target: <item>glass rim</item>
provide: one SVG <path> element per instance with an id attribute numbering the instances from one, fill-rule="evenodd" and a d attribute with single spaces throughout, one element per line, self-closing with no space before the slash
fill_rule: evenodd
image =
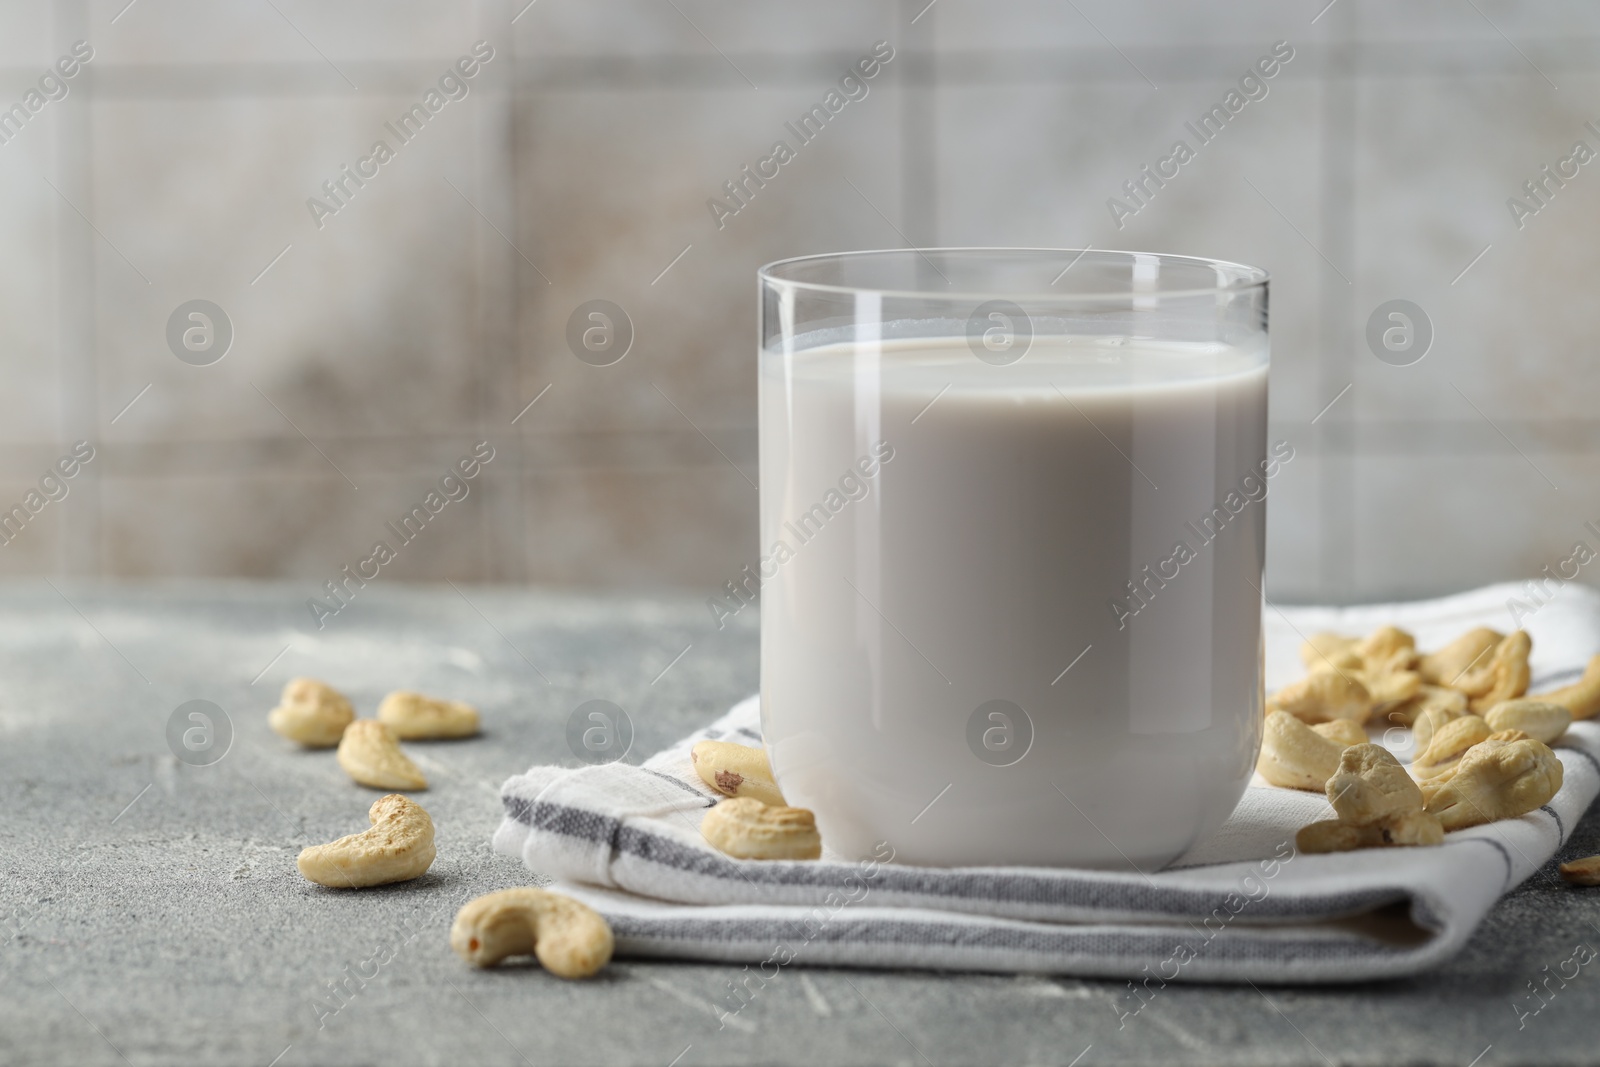
<path id="1" fill-rule="evenodd" d="M 1186 255 L 1090 247 L 1074 248 L 986 246 L 954 246 L 946 247 L 865 249 L 785 258 L 770 262 L 757 269 L 759 282 L 798 291 L 838 294 L 873 293 L 882 296 L 909 299 L 983 300 L 1002 297 L 1040 302 L 1080 303 L 1191 298 L 1266 288 L 1271 277 L 1267 270 L 1234 261 Z M 1230 281 L 1216 285 L 1178 289 L 1132 289 L 1095 292 L 1050 289 L 1038 293 L 1009 290 L 979 292 L 930 289 L 900 289 L 805 281 L 783 276 L 783 270 L 830 260 L 864 259 L 875 256 L 917 256 L 928 262 L 927 254 L 980 254 L 1010 255 L 1050 254 L 1076 257 L 1066 270 L 1091 253 L 1133 261 L 1136 257 L 1151 257 L 1161 261 L 1207 268 L 1234 275 Z"/>

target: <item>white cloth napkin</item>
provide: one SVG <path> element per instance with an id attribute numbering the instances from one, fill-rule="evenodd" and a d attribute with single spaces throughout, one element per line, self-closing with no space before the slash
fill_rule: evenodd
<path id="1" fill-rule="evenodd" d="M 1329 855 L 1297 855 L 1292 842 L 1299 826 L 1332 813 L 1321 795 L 1272 787 L 1257 778 L 1221 831 L 1163 871 L 1147 875 L 1050 868 L 919 868 L 894 863 L 738 861 L 709 848 L 698 832 L 700 817 L 718 799 L 699 779 L 688 756 L 693 743 L 709 738 L 760 744 L 757 700 L 751 697 L 705 728 L 636 766 L 619 763 L 577 769 L 538 765 L 502 785 L 505 814 L 492 846 L 603 913 L 615 930 L 618 954 L 730 961 L 765 969 L 794 963 L 1044 973 L 1129 978 L 1152 990 L 1169 981 L 1325 982 L 1361 980 L 1419 972 L 1458 952 L 1497 899 L 1549 862 L 1600 790 L 1600 721 L 1574 724 L 1558 748 L 1565 782 L 1552 803 L 1523 817 L 1449 834 L 1442 847 L 1381 849 Z M 1540 608 L 1513 585 L 1500 585 L 1428 602 L 1345 608 L 1266 609 L 1267 687 L 1274 688 L 1303 674 L 1297 651 L 1303 636 L 1322 629 L 1361 634 L 1389 622 L 1412 631 L 1424 650 L 1442 645 L 1473 625 L 1515 629 L 1511 597 L 1522 601 L 1521 624 L 1532 636 L 1533 691 L 1569 684 L 1600 647 L 1600 592 L 1569 584 Z"/>

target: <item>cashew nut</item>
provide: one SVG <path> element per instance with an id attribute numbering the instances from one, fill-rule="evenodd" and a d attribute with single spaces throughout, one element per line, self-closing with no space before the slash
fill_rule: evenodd
<path id="1" fill-rule="evenodd" d="M 1380 669 L 1354 672 L 1368 691 L 1369 695 L 1375 706 L 1380 708 L 1403 703 L 1418 695 L 1421 687 L 1421 676 L 1416 672 L 1405 669 L 1386 670 Z"/>
<path id="2" fill-rule="evenodd" d="M 780 859 L 785 860 L 818 859 L 821 854 L 821 842 L 811 810 L 787 807 L 770 807 L 750 797 L 737 797 L 722 801 L 706 812 L 700 828 L 705 839 L 722 852 L 740 859 Z"/>
<path id="3" fill-rule="evenodd" d="M 1325 723 L 1315 724 L 1309 728 L 1323 737 L 1337 742 L 1342 749 L 1354 745 L 1366 743 L 1368 739 L 1365 729 L 1354 721 L 1346 719 L 1338 719 Z"/>
<path id="4" fill-rule="evenodd" d="M 1379 628 L 1356 643 L 1353 649 L 1368 670 L 1405 670 L 1410 668 L 1416 659 L 1415 640 L 1412 635 L 1396 627 L 1387 625 Z"/>
<path id="5" fill-rule="evenodd" d="M 370 828 L 326 844 L 310 846 L 302 850 L 297 860 L 299 872 L 310 881 L 333 888 L 374 886 L 413 879 L 427 871 L 435 857 L 434 828 L 430 816 L 421 806 L 400 794 L 390 794 L 376 800 L 369 809 Z"/>
<path id="6" fill-rule="evenodd" d="M 1562 705 L 1570 711 L 1574 720 L 1585 720 L 1600 714 L 1600 654 L 1590 659 L 1580 680 L 1576 683 L 1544 693 L 1534 695 L 1535 699 Z"/>
<path id="7" fill-rule="evenodd" d="M 1441 713 L 1434 717 L 1438 725 L 1468 713 L 1467 697 L 1453 689 L 1424 682 L 1413 696 L 1388 711 L 1384 719 L 1395 725 L 1416 727 L 1425 715 L 1435 711 Z M 1418 747 L 1425 747 L 1427 741 L 1419 736 L 1415 739 Z"/>
<path id="8" fill-rule="evenodd" d="M 1561 864 L 1559 869 L 1562 878 L 1570 883 L 1585 886 L 1600 886 L 1600 855 L 1595 855 Z"/>
<path id="9" fill-rule="evenodd" d="M 1416 757 L 1410 769 L 1419 778 L 1434 778 L 1452 769 L 1468 750 L 1487 739 L 1493 732 L 1487 723 L 1477 715 L 1467 715 L 1444 724 L 1432 736 L 1426 750 Z"/>
<path id="10" fill-rule="evenodd" d="M 1443 843 L 1444 827 L 1438 817 L 1424 810 L 1404 813 L 1377 825 L 1383 832 L 1386 845 L 1401 846 L 1436 846 Z"/>
<path id="11" fill-rule="evenodd" d="M 1303 827 L 1296 833 L 1296 848 L 1303 853 L 1327 853 L 1347 851 L 1361 848 L 1380 847 L 1384 844 L 1382 830 L 1376 826 L 1356 826 L 1334 819 L 1314 822 Z"/>
<path id="12" fill-rule="evenodd" d="M 1462 756 L 1454 773 L 1443 784 L 1428 792 L 1427 810 L 1438 817 L 1446 830 L 1454 830 L 1520 816 L 1545 805 L 1560 790 L 1564 768 L 1551 749 L 1541 742 L 1530 738 L 1518 740 L 1490 740 L 1474 747 Z"/>
<path id="13" fill-rule="evenodd" d="M 1465 716 L 1465 698 L 1462 697 L 1462 711 L 1458 712 L 1451 711 L 1442 706 L 1427 707 L 1416 719 L 1412 725 L 1412 751 L 1414 759 L 1429 748 L 1433 739 L 1443 727 L 1456 720 Z"/>
<path id="14" fill-rule="evenodd" d="M 1458 759 L 1447 765 L 1437 774 L 1432 777 L 1420 779 L 1418 783 L 1424 797 L 1425 808 L 1432 803 L 1433 796 L 1454 776 L 1461 764 Z M 1512 729 L 1495 732 L 1473 747 L 1482 753 L 1511 742 L 1529 739 L 1529 735 L 1519 730 Z"/>
<path id="15" fill-rule="evenodd" d="M 421 771 L 402 751 L 391 729 L 385 724 L 374 719 L 364 719 L 350 723 L 338 745 L 336 758 L 340 766 L 358 783 L 375 788 L 408 790 L 413 791 L 427 789 L 427 782 Z"/>
<path id="16" fill-rule="evenodd" d="M 1296 845 L 1303 852 L 1333 852 L 1374 847 L 1438 845 L 1442 843 L 1444 828 L 1438 818 L 1424 811 L 1424 795 L 1392 754 L 1379 745 L 1362 743 L 1345 749 L 1336 773 L 1327 780 L 1326 793 L 1339 818 L 1310 824 L 1297 832 Z"/>
<path id="17" fill-rule="evenodd" d="M 764 804 L 779 807 L 785 806 L 785 801 L 776 784 L 764 750 L 732 743 L 708 740 L 697 743 L 691 751 L 691 759 L 699 776 L 710 787 L 725 795 L 750 797 Z"/>
<path id="18" fill-rule="evenodd" d="M 1487 627 L 1479 627 L 1465 633 L 1444 647 L 1420 657 L 1417 669 L 1427 684 L 1445 686 L 1454 685 L 1462 674 L 1487 657 L 1490 651 L 1503 640 L 1504 635 Z"/>
<path id="19" fill-rule="evenodd" d="M 1274 711 L 1265 719 L 1262 745 L 1257 771 L 1271 784 L 1288 788 L 1321 791 L 1327 781 L 1338 769 L 1341 754 L 1347 746 L 1366 742 L 1365 730 L 1351 720 L 1338 720 L 1309 726 L 1285 711 Z"/>
<path id="20" fill-rule="evenodd" d="M 1304 641 L 1300 648 L 1300 658 L 1308 671 L 1319 670 L 1335 662 L 1342 666 L 1352 662 L 1346 657 L 1347 653 L 1359 660 L 1353 649 L 1361 639 L 1331 632 L 1319 632 Z"/>
<path id="21" fill-rule="evenodd" d="M 1405 814 L 1423 811 L 1423 799 L 1420 789 L 1403 767 L 1389 751 L 1376 744 L 1364 743 L 1349 747 L 1342 752 L 1337 771 L 1326 782 L 1325 791 L 1341 822 L 1359 826 L 1374 825 Z"/>
<path id="22" fill-rule="evenodd" d="M 1364 723 L 1370 715 L 1374 705 L 1371 695 L 1354 673 L 1339 669 L 1329 669 L 1314 672 L 1302 679 L 1276 691 L 1268 701 L 1267 711 L 1283 710 L 1307 723 L 1318 723 L 1338 719 L 1349 719 L 1359 724 Z"/>
<path id="23" fill-rule="evenodd" d="M 1483 717 L 1493 731 L 1519 730 L 1529 736 L 1548 745 L 1562 737 L 1572 720 L 1572 714 L 1567 708 L 1559 704 L 1543 702 L 1537 699 L 1513 699 L 1494 705 Z"/>
<path id="24" fill-rule="evenodd" d="M 549 972 L 563 978 L 585 978 L 597 973 L 610 959 L 614 945 L 613 933 L 603 917 L 583 903 L 563 895 L 533 887 L 514 887 L 478 897 L 460 908 L 450 930 L 450 945 L 461 958 L 478 967 L 491 967 L 507 957 L 533 954 Z"/>
<path id="25" fill-rule="evenodd" d="M 431 698 L 416 692 L 396 691 L 388 694 L 378 707 L 377 718 L 391 729 L 397 738 L 404 740 L 451 739 L 473 736 L 479 732 L 479 713 L 472 706 L 462 702 Z"/>
<path id="26" fill-rule="evenodd" d="M 1530 677 L 1528 658 L 1531 647 L 1531 640 L 1525 631 L 1518 630 L 1509 635 L 1496 645 L 1486 662 L 1462 675 L 1452 686 L 1469 696 L 1469 708 L 1479 715 L 1500 702 L 1522 696 L 1526 692 Z"/>
<path id="27" fill-rule="evenodd" d="M 332 747 L 338 744 L 346 727 L 356 718 L 349 699 L 324 683 L 310 678 L 295 678 L 284 686 L 279 705 L 268 713 L 269 727 L 282 736 L 310 748 Z"/>
<path id="28" fill-rule="evenodd" d="M 1311 823 L 1301 829 L 1296 836 L 1296 848 L 1303 853 L 1330 853 L 1377 847 L 1432 846 L 1442 844 L 1444 831 L 1439 819 L 1425 811 L 1407 812 L 1383 823 L 1357 826 L 1338 820 L 1327 820 Z"/>

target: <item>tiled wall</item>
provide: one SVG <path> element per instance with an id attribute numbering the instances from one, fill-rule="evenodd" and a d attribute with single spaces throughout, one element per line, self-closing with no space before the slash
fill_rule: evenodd
<path id="1" fill-rule="evenodd" d="M 326 578 L 359 557 L 478 439 L 493 443 L 495 460 L 390 566 L 401 579 L 536 582 L 624 589 L 716 587 L 752 557 L 755 540 L 754 269 L 774 257 L 858 247 L 999 244 L 1140 248 L 1245 260 L 1273 270 L 1273 431 L 1297 447 L 1270 505 L 1269 592 L 1290 601 L 1415 595 L 1530 574 L 1567 556 L 1600 511 L 1600 363 L 1593 358 L 1600 164 L 1585 166 L 1518 228 L 1505 201 L 1581 139 L 1600 152 L 1599 11 L 1579 2 L 1050 2 L 842 0 L 778 4 L 726 0 L 370 2 L 98 0 L 0 6 L 0 108 L 18 102 L 74 40 L 89 41 L 94 58 L 0 150 L 0 507 L 18 499 L 76 438 L 93 440 L 97 457 L 0 554 L 3 574 Z M 872 87 L 720 229 L 705 204 L 879 39 L 896 53 Z M 1295 57 L 1164 189 L 1118 227 L 1106 204 L 1281 39 Z M 495 57 L 335 214 L 315 223 L 305 203 L 481 39 Z M 637 335 L 626 359 L 602 368 L 575 359 L 564 338 L 574 308 L 599 297 L 624 306 Z M 1436 334 L 1426 358 L 1406 367 L 1380 362 L 1364 340 L 1372 310 L 1397 297 L 1422 306 Z M 167 348 L 168 316 L 196 297 L 223 307 L 235 339 L 219 363 L 192 367 Z"/>

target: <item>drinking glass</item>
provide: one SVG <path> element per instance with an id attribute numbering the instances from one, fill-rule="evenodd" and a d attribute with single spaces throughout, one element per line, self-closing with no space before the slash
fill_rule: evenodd
<path id="1" fill-rule="evenodd" d="M 1208 259 L 1118 251 L 972 248 L 857 252 L 782 260 L 759 270 L 761 713 L 770 761 L 787 803 L 814 811 L 826 846 L 845 859 L 882 855 L 922 865 L 1058 865 L 1151 869 L 1175 858 L 1219 827 L 1240 799 L 1258 756 L 1262 715 L 1261 581 L 1268 482 L 1294 454 L 1285 443 L 1267 449 L 1267 273 L 1254 267 Z"/>

